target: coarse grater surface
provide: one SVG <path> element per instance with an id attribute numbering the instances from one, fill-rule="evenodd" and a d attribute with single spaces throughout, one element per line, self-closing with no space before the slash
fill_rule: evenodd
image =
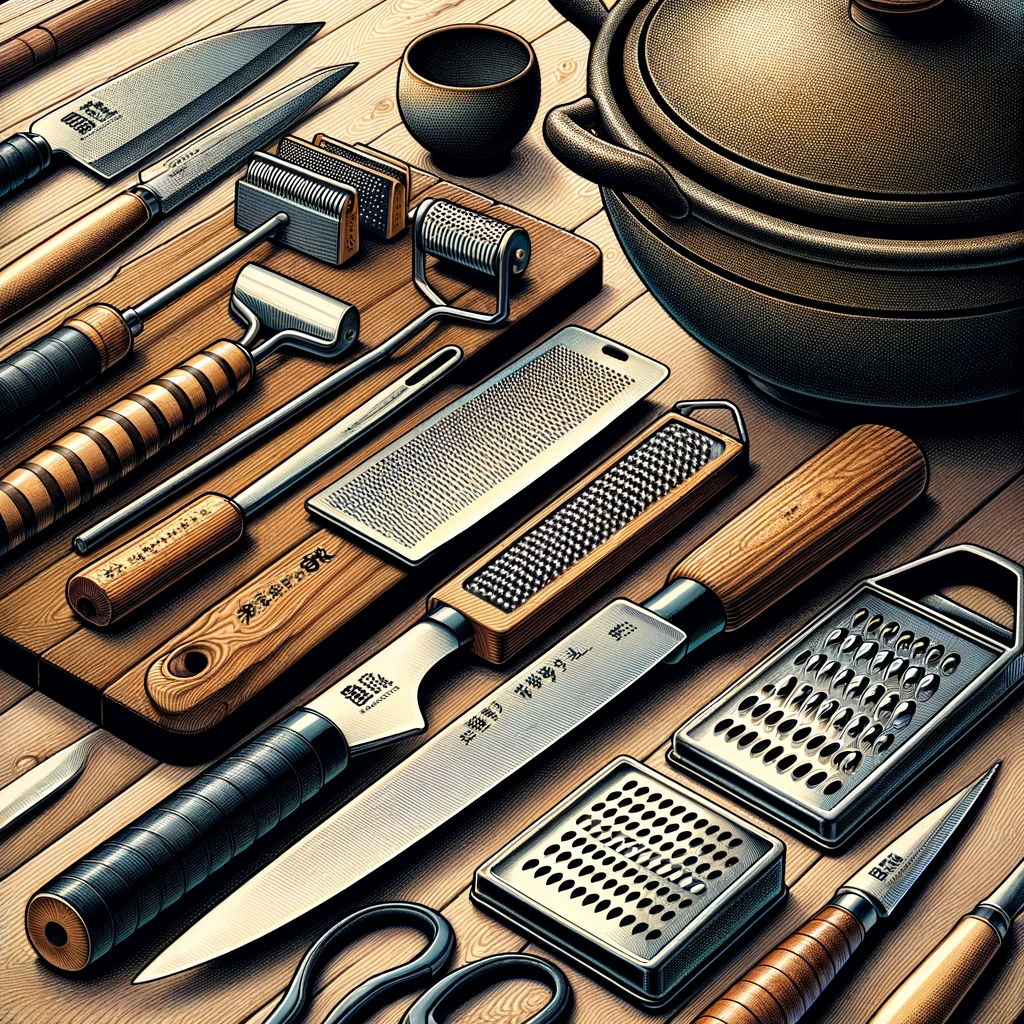
<path id="1" fill-rule="evenodd" d="M 827 849 L 841 844 L 1013 690 L 1024 672 L 1024 569 L 987 550 L 969 544 L 946 549 L 862 582 L 677 730 L 668 759 L 714 782 Z M 1013 611 L 1012 629 L 986 618 L 947 597 L 959 587 L 976 588 Z"/>
<path id="2" fill-rule="evenodd" d="M 669 372 L 662 364 L 582 328 L 568 327 L 435 414 L 309 500 L 306 506 L 313 514 L 351 532 L 403 562 L 418 563 L 563 460 L 661 382 Z"/>
<path id="3" fill-rule="evenodd" d="M 734 939 L 785 894 L 783 843 L 746 821 L 627 756 L 620 756 L 592 777 L 477 870 L 472 891 L 474 901 L 592 971 L 642 1005 L 657 1009 L 669 1004 L 725 944 Z"/>

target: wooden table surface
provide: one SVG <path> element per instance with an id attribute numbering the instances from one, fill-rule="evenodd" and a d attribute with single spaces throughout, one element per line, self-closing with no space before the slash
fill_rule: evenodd
<path id="1" fill-rule="evenodd" d="M 384 898 L 417 899 L 445 912 L 457 930 L 459 963 L 504 950 L 535 949 L 529 942 L 472 906 L 467 893 L 475 866 L 614 756 L 625 752 L 678 779 L 664 759 L 669 737 L 680 723 L 828 601 L 861 577 L 947 544 L 970 540 L 1024 561 L 1024 437 L 1019 409 L 1013 422 L 984 422 L 967 414 L 902 422 L 929 457 L 930 493 L 746 630 L 718 640 L 693 661 L 653 673 L 607 715 L 579 732 L 424 845 L 370 878 L 358 895 L 340 898 L 240 955 L 184 976 L 134 988 L 129 981 L 156 952 L 253 871 L 414 748 L 416 740 L 368 761 L 166 915 L 83 975 L 63 978 L 36 958 L 23 932 L 24 903 L 37 887 L 199 770 L 158 763 L 121 740 L 104 734 L 82 777 L 63 797 L 0 842 L 0 1020 L 4 1024 L 257 1024 L 266 1018 L 305 948 L 332 920 L 363 903 Z M 401 124 L 394 96 L 399 54 L 411 38 L 441 23 L 486 22 L 518 31 L 535 45 L 543 78 L 542 112 L 585 91 L 587 42 L 542 0 L 172 0 L 130 27 L 113 33 L 0 94 L 0 130 L 5 138 L 63 99 L 175 44 L 246 24 L 325 20 L 319 38 L 234 107 L 322 65 L 357 59 L 360 66 L 336 93 L 294 130 L 306 138 L 318 130 L 379 147 L 431 171 L 436 169 Z M 839 855 L 825 855 L 721 795 L 714 795 L 786 841 L 789 897 L 750 937 L 728 948 L 671 1014 L 654 1015 L 638 1010 L 571 968 L 578 1022 L 670 1021 L 686 1024 L 763 950 L 809 916 L 878 845 L 1001 757 L 1004 766 L 978 819 L 895 926 L 859 956 L 804 1020 L 837 1024 L 860 1024 L 964 912 L 992 890 L 1024 853 L 1024 707 L 1016 698 L 965 741 L 951 748 L 902 799 Z M 638 600 L 653 593 L 682 554 L 841 430 L 778 406 L 670 321 L 626 262 L 603 213 L 597 189 L 560 166 L 543 145 L 540 116 L 506 171 L 466 182 L 468 187 L 583 235 L 605 251 L 605 287 L 598 297 L 565 317 L 665 360 L 674 369 L 671 379 L 594 454 L 594 460 L 677 399 L 727 397 L 741 405 L 751 432 L 751 473 L 742 483 L 590 603 L 566 628 L 615 592 Z M 94 726 L 0 668 L 0 787 Z M 87 173 L 67 166 L 0 207 L 0 266 L 131 183 L 132 174 L 105 187 Z M 31 320 L 61 310 L 117 273 L 118 268 L 229 205 L 234 181 L 227 181 L 199 197 L 31 314 Z M 1018 923 L 1011 941 L 954 1019 L 961 1024 L 1006 1024 L 1024 1016 L 1024 923 Z M 371 974 L 408 956 L 421 940 L 398 930 L 362 941 L 338 957 L 321 977 L 309 1021 L 320 1021 L 341 995 Z M 424 704 L 434 732 L 529 660 L 536 647 L 500 670 L 467 655 L 429 686 Z M 485 992 L 459 1016 L 466 1021 L 523 1022 L 543 999 L 540 986 L 509 983 Z M 395 597 L 390 621 L 349 654 L 339 667 L 345 672 L 419 617 L 425 595 L 411 585 Z M 75 0 L 8 0 L 0 4 L 0 36 L 14 35 Z M 408 999 L 380 1011 L 373 1021 L 398 1022 Z M 30 322 L 25 317 L 3 327 L 0 350 Z M 293 707 L 324 687 L 320 679 L 290 700 Z M 0 566 L 0 594 L 12 589 Z"/>

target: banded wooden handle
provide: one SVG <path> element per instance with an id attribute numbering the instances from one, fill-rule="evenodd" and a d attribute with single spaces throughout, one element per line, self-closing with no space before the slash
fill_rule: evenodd
<path id="1" fill-rule="evenodd" d="M 66 588 L 66 597 L 71 609 L 88 622 L 98 626 L 107 626 L 128 614 L 199 566 L 238 541 L 244 535 L 245 525 L 243 511 L 229 498 L 211 492 L 202 496 L 71 577 Z"/>
<path id="2" fill-rule="evenodd" d="M 862 425 L 847 431 L 771 489 L 679 563 L 670 575 L 670 581 L 682 578 L 697 580 L 715 594 L 725 610 L 727 631 L 741 627 L 916 498 L 926 488 L 928 472 L 924 455 L 914 442 L 895 429 L 878 425 Z"/>
<path id="3" fill-rule="evenodd" d="M 793 1024 L 800 1019 L 859 946 L 865 935 L 864 929 L 854 915 L 841 907 L 829 904 L 773 950 L 698 1017 L 694 1024 Z"/>
<path id="4" fill-rule="evenodd" d="M 945 1024 L 1000 948 L 1001 940 L 995 928 L 982 918 L 969 915 L 964 917 L 948 935 L 893 993 L 872 1017 L 868 1024 Z"/>
<path id="5" fill-rule="evenodd" d="M 44 960 L 65 971 L 80 971 L 113 948 L 255 842 L 345 769 L 349 749 L 341 733 L 326 717 L 301 708 L 172 794 L 51 881 L 30 899 L 25 917 L 29 940 Z"/>
<path id="6" fill-rule="evenodd" d="M 124 192 L 35 247 L 0 271 L 0 322 L 20 312 L 54 289 L 65 283 L 106 255 L 139 230 L 151 219 L 152 213 L 145 201 L 133 192 Z"/>
<path id="7" fill-rule="evenodd" d="M 235 342 L 221 340 L 88 420 L 0 479 L 0 554 L 10 551 L 110 486 L 191 429 L 251 381 L 255 368 L 249 353 Z"/>
<path id="8" fill-rule="evenodd" d="M 133 341 L 130 329 L 122 314 L 111 306 L 91 305 L 67 320 L 50 334 L 0 362 L 0 437 L 9 437 L 43 414 L 71 397 L 129 354 Z"/>

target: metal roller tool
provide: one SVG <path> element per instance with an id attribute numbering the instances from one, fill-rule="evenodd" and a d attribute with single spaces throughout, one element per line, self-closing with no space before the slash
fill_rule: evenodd
<path id="1" fill-rule="evenodd" d="M 549 749 L 666 659 L 679 660 L 720 632 L 741 627 L 922 493 L 927 465 L 918 447 L 895 429 L 863 425 L 849 431 L 783 480 L 677 564 L 666 586 L 642 605 L 615 599 L 427 741 L 392 770 L 257 873 L 167 948 L 136 980 L 146 981 L 173 974 L 237 949 L 295 919 L 394 859 Z M 409 701 L 396 713 L 393 700 L 355 691 L 346 678 L 235 752 L 49 882 L 31 900 L 26 914 L 30 939 L 42 958 L 64 969 L 79 970 L 98 959 L 298 807 L 345 769 L 351 755 L 422 730 L 420 708 Z M 211 802 L 222 810 L 215 817 L 205 810 Z"/>
<path id="2" fill-rule="evenodd" d="M 341 452 L 424 393 L 461 361 L 463 353 L 457 346 L 446 346 L 390 385 L 232 498 L 218 493 L 206 493 L 69 579 L 66 596 L 71 609 L 91 624 L 105 626 L 119 620 L 197 568 L 243 539 L 248 521 L 311 475 L 325 468 Z"/>

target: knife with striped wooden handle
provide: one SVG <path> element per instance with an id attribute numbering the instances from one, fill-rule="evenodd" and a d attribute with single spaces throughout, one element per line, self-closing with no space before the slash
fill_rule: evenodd
<path id="1" fill-rule="evenodd" d="M 985 774 L 946 800 L 875 854 L 837 891 L 833 899 L 813 917 L 771 951 L 697 1018 L 693 1024 L 797 1024 L 870 933 L 890 918 L 936 858 L 948 848 L 959 829 L 990 784 L 999 768 L 998 761 Z M 888 1018 L 909 1024 L 907 1017 Z"/>
<path id="2" fill-rule="evenodd" d="M 1022 861 L 997 889 L 960 920 L 950 933 L 901 984 L 870 1019 L 869 1024 L 945 1024 L 1000 949 L 1014 920 L 1024 911 L 1024 861 Z"/>

